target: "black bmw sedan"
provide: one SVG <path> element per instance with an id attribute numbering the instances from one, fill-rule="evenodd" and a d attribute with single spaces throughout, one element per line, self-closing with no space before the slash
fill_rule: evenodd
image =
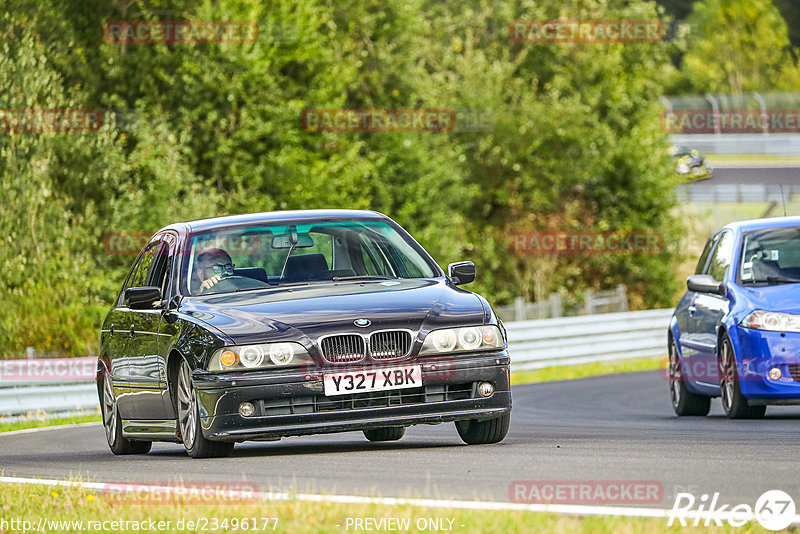
<path id="1" fill-rule="evenodd" d="M 468 444 L 499 443 L 509 427 L 511 400 L 506 334 L 500 322 L 485 298 L 459 287 L 475 280 L 475 267 L 470 261 L 450 264 L 446 275 L 426 251 L 394 221 L 374 211 L 316 210 L 252 214 L 173 224 L 157 232 L 140 253 L 102 327 L 97 382 L 108 444 L 114 454 L 147 454 L 153 441 L 180 442 L 191 457 L 217 457 L 229 454 L 237 441 L 279 439 L 286 436 L 361 430 L 369 441 L 398 440 L 409 425 L 454 422 L 459 436 Z"/>

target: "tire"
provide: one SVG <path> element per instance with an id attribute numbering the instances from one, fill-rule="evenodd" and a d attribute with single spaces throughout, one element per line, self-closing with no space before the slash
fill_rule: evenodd
<path id="1" fill-rule="evenodd" d="M 189 366 L 184 359 L 179 366 L 175 395 L 178 419 L 178 427 L 181 439 L 189 456 L 193 458 L 209 458 L 224 457 L 230 455 L 234 447 L 234 442 L 221 442 L 209 440 L 203 436 L 196 393 Z"/>
<path id="2" fill-rule="evenodd" d="M 669 380 L 670 396 L 673 408 L 677 416 L 706 416 L 710 410 L 711 397 L 700 395 L 690 392 L 686 386 L 684 378 L 675 340 L 670 337 L 669 344 Z"/>
<path id="3" fill-rule="evenodd" d="M 109 375 L 105 373 L 101 385 L 101 409 L 104 429 L 106 434 L 107 441 L 113 454 L 118 455 L 147 454 L 150 450 L 152 446 L 152 442 L 148 441 L 140 441 L 128 440 L 122 436 L 122 425 Z"/>
<path id="4" fill-rule="evenodd" d="M 385 427 L 387 428 L 382 428 L 366 430 L 362 431 L 367 439 L 372 442 L 391 441 L 396 441 L 402 438 L 405 432 L 405 427 Z"/>
<path id="5" fill-rule="evenodd" d="M 726 332 L 719 346 L 718 358 L 720 373 L 720 386 L 722 406 L 727 416 L 731 419 L 755 419 L 762 418 L 766 411 L 766 406 L 750 406 L 741 392 L 735 354 L 731 342 Z"/>
<path id="6" fill-rule="evenodd" d="M 497 443 L 503 440 L 507 434 L 510 422 L 510 414 L 506 414 L 496 418 L 481 421 L 475 420 L 468 420 L 456 421 L 455 425 L 459 435 L 464 442 L 471 445 L 476 444 L 492 444 Z"/>

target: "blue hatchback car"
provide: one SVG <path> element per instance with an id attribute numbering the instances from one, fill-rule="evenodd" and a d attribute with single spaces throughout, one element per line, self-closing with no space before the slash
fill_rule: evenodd
<path id="1" fill-rule="evenodd" d="M 762 418 L 769 404 L 800 404 L 800 217 L 783 217 L 732 223 L 715 232 L 708 240 L 698 262 L 695 274 L 687 278 L 688 290 L 681 299 L 672 317 L 668 334 L 670 395 L 675 413 L 680 416 L 708 414 L 712 397 L 720 396 L 725 413 L 731 418 Z"/>

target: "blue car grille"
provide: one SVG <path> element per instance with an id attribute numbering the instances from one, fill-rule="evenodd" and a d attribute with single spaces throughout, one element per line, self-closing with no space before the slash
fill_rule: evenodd
<path id="1" fill-rule="evenodd" d="M 800 382 L 800 364 L 790 364 L 787 366 L 790 375 L 794 380 Z"/>

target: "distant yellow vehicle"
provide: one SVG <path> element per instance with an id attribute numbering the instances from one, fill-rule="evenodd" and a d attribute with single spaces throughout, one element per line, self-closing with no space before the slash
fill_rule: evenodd
<path id="1" fill-rule="evenodd" d="M 677 159 L 676 167 L 676 171 L 679 175 L 687 177 L 691 181 L 696 181 L 710 178 L 713 174 L 713 168 L 704 156 L 694 149 L 692 150 L 677 150 L 673 156 Z"/>

